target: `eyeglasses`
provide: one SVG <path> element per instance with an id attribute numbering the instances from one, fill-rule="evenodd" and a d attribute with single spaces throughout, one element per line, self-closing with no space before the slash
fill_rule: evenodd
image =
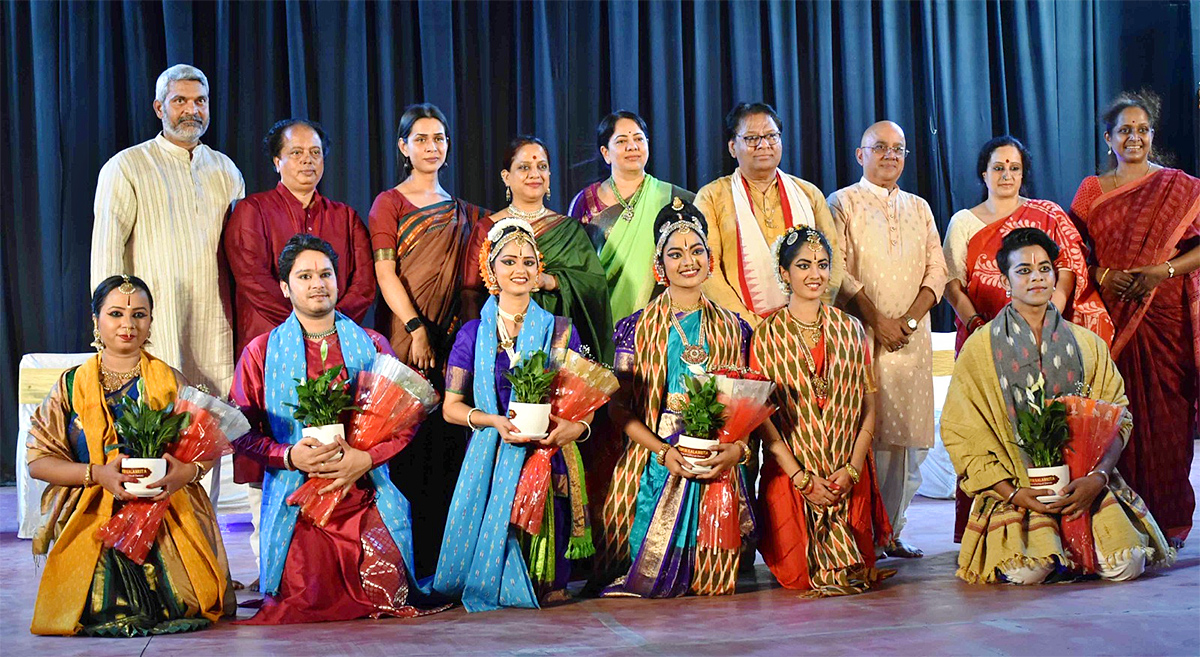
<path id="1" fill-rule="evenodd" d="M 760 143 L 765 141 L 769 145 L 773 146 L 779 144 L 781 137 L 781 132 L 774 132 L 761 135 L 737 135 L 749 148 L 753 149 L 758 147 Z"/>
<path id="2" fill-rule="evenodd" d="M 903 145 L 898 145 L 890 147 L 882 143 L 877 143 L 867 148 L 878 156 L 882 157 L 889 153 L 900 159 L 904 158 L 911 152 Z"/>

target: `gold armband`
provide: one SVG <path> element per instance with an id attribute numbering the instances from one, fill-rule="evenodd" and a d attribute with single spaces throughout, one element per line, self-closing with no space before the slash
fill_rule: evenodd
<path id="1" fill-rule="evenodd" d="M 385 248 L 383 249 L 376 249 L 373 253 L 373 260 L 377 262 L 382 261 L 396 261 L 396 250 L 393 248 Z"/>

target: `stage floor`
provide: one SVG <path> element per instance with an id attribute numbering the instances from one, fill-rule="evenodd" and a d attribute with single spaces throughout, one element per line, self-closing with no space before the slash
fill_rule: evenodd
<path id="1" fill-rule="evenodd" d="M 623 599 L 579 600 L 539 611 L 511 610 L 468 615 L 460 607 L 434 616 L 410 620 L 385 619 L 282 627 L 236 627 L 226 623 L 198 633 L 134 639 L 34 637 L 28 631 L 38 583 L 27 541 L 16 539 L 16 489 L 0 487 L 0 654 L 13 657 L 83 655 L 90 657 L 188 655 L 231 657 L 237 655 L 337 656 L 502 655 L 674 655 L 703 656 L 802 655 L 1200 655 L 1200 535 L 1194 535 L 1174 567 L 1122 585 L 1097 582 L 1040 587 L 970 586 L 953 577 L 957 548 L 950 540 L 953 502 L 917 498 L 910 510 L 906 539 L 927 551 L 920 560 L 887 559 L 881 565 L 900 569 L 881 589 L 857 596 L 806 601 L 777 586 L 762 561 L 740 581 L 737 596 L 648 601 Z M 235 579 L 254 580 L 254 560 L 248 544 L 249 526 L 241 515 L 223 529 Z M 1200 490 L 1200 454 L 1192 469 L 1192 486 Z M 240 601 L 258 596 L 240 591 Z"/>

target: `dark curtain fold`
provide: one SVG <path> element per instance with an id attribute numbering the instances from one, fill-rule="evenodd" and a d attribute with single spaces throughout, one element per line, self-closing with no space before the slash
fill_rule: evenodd
<path id="1" fill-rule="evenodd" d="M 321 192 L 355 207 L 364 218 L 375 195 L 398 181 L 395 127 L 404 105 L 424 100 L 438 104 L 451 121 L 451 152 L 443 183 L 455 194 L 488 208 L 502 205 L 501 161 L 508 139 L 522 131 L 540 136 L 551 146 L 553 196 L 548 205 L 561 212 L 579 188 L 605 175 L 593 138 L 597 119 L 615 107 L 636 110 L 650 123 L 653 175 L 694 190 L 733 167 L 721 135 L 723 115 L 735 101 L 764 100 L 777 106 L 785 126 L 783 169 L 817 183 L 828 194 L 862 174 L 852 155 L 865 126 L 888 117 L 904 126 L 912 153 L 900 185 L 928 199 L 943 229 L 954 210 L 977 203 L 982 190 L 973 170 L 978 146 L 994 135 L 1010 131 L 1026 142 L 1034 156 L 1034 193 L 1067 205 L 1080 180 L 1100 167 L 1105 150 L 1096 121 L 1097 110 L 1121 89 L 1151 88 L 1164 99 L 1157 141 L 1174 153 L 1176 165 L 1195 173 L 1200 151 L 1196 80 L 1200 78 L 1200 5 L 1182 0 L 1162 2 L 954 2 L 788 2 L 780 0 L 719 2 L 287 2 L 5 2 L 0 10 L 0 67 L 3 71 L 0 192 L 0 479 L 11 480 L 16 436 L 17 364 L 22 353 L 83 351 L 90 340 L 88 269 L 94 186 L 99 169 L 116 151 L 153 137 L 160 127 L 151 107 L 156 76 L 169 65 L 184 61 L 200 67 L 211 79 L 212 123 L 204 141 L 235 159 L 251 193 L 272 187 L 277 179 L 260 143 L 272 122 L 294 115 L 322 121 L 333 141 Z"/>

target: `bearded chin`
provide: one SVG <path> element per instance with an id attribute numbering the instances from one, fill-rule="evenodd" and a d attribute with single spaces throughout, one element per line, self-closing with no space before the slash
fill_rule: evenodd
<path id="1" fill-rule="evenodd" d="M 172 137 L 181 141 L 192 142 L 198 141 L 205 132 L 207 127 L 205 124 L 198 127 L 194 127 L 190 124 L 181 123 L 175 126 L 170 125 L 169 121 L 163 120 L 163 129 L 164 133 Z"/>

